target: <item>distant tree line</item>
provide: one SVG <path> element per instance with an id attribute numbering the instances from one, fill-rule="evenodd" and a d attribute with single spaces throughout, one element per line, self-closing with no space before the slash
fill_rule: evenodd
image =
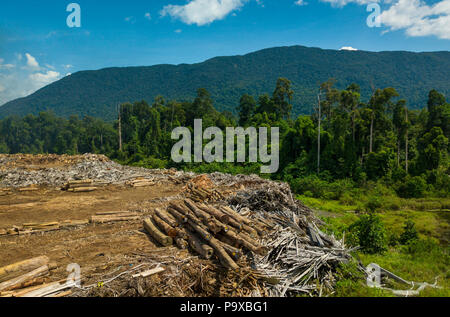
<path id="1" fill-rule="evenodd" d="M 218 170 L 233 173 L 257 173 L 260 165 L 253 163 L 174 164 L 170 159 L 172 146 L 177 141 L 171 140 L 171 132 L 175 127 L 182 126 L 193 129 L 194 119 L 203 118 L 203 128 L 214 126 L 221 128 L 240 126 L 245 127 L 280 127 L 280 171 L 271 177 L 287 181 L 301 192 L 303 184 L 302 179 L 313 176 L 329 182 L 346 179 L 357 184 L 380 180 L 411 196 L 420 196 L 425 191 L 435 191 L 447 196 L 450 189 L 449 162 L 450 106 L 443 95 L 435 90 L 429 92 L 428 103 L 423 110 L 409 110 L 406 101 L 400 97 L 394 88 L 374 89 L 372 96 L 367 103 L 361 101 L 360 87 L 355 83 L 343 90 L 335 89 L 333 79 L 319 85 L 314 115 L 303 115 L 293 119 L 291 115 L 294 92 L 288 79 L 280 78 L 272 94 L 258 96 L 242 95 L 238 109 L 239 117 L 235 118 L 231 112 L 217 112 L 209 93 L 204 89 L 198 89 L 196 98 L 189 102 L 167 101 L 159 95 L 150 106 L 146 101 L 122 104 L 118 109 L 117 120 L 112 123 L 89 117 L 81 119 L 77 117 L 60 118 L 49 112 L 21 117 L 10 117 L 0 120 L 0 153 L 53 153 L 60 154 L 101 153 L 126 164 L 158 168 L 175 167 L 205 172 Z"/>

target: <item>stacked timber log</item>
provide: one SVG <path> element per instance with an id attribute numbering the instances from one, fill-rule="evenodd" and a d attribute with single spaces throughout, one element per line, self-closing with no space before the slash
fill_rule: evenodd
<path id="1" fill-rule="evenodd" d="M 0 196 L 4 196 L 11 195 L 12 193 L 12 192 L 10 188 L 0 188 Z"/>
<path id="2" fill-rule="evenodd" d="M 191 199 L 196 202 L 213 202 L 220 201 L 225 199 L 224 195 L 216 189 L 214 188 L 207 188 L 199 186 L 196 185 L 192 183 L 188 183 L 185 187 L 184 191 L 185 195 L 189 197 Z"/>
<path id="3" fill-rule="evenodd" d="M 131 221 L 139 220 L 141 219 L 140 214 L 127 211 L 114 211 L 112 212 L 100 212 L 96 213 L 96 215 L 91 217 L 89 222 L 97 224 L 108 223 Z"/>
<path id="4" fill-rule="evenodd" d="M 19 192 L 30 192 L 37 191 L 39 190 L 39 186 L 34 184 L 26 187 L 19 188 Z"/>
<path id="5" fill-rule="evenodd" d="M 51 271 L 57 268 L 56 264 L 49 262 L 49 258 L 44 256 L 34 258 L 16 263 L 0 268 L 0 297 L 33 297 L 54 296 L 59 297 L 70 294 L 66 290 L 74 286 L 73 284 L 68 283 L 64 284 L 56 283 L 46 283 Z"/>
<path id="6" fill-rule="evenodd" d="M 181 250 L 189 248 L 204 259 L 210 259 L 215 256 L 224 267 L 236 271 L 240 268 L 237 263 L 244 252 L 249 252 L 261 255 L 266 254 L 267 250 L 261 246 L 259 241 L 270 227 L 259 221 L 254 221 L 240 215 L 230 207 L 224 206 L 214 206 L 195 202 L 189 199 L 183 201 L 171 202 L 166 210 L 156 208 L 151 218 L 144 220 L 144 228 L 161 246 L 170 246 L 175 243 Z"/>
<path id="7" fill-rule="evenodd" d="M 53 231 L 75 227 L 83 226 L 89 224 L 89 220 L 85 219 L 86 220 L 67 220 L 60 222 L 33 223 L 27 223 L 20 226 L 13 226 L 12 228 L 4 229 L 0 229 L 0 236 L 8 236 L 27 235 L 40 233 L 44 233 Z"/>
<path id="8" fill-rule="evenodd" d="M 97 187 L 102 184 L 95 184 L 93 180 L 78 180 L 70 181 L 66 184 L 63 186 L 62 190 L 75 193 L 87 192 L 91 192 L 97 190 Z"/>
<path id="9" fill-rule="evenodd" d="M 127 185 L 135 188 L 144 187 L 154 186 L 156 184 L 153 180 L 146 178 L 142 177 L 138 177 L 138 178 L 131 180 L 127 181 L 126 184 Z"/>

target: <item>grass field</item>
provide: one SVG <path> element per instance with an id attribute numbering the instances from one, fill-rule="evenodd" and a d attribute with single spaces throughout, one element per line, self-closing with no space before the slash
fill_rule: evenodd
<path id="1" fill-rule="evenodd" d="M 360 251 L 354 252 L 354 256 L 365 266 L 375 263 L 401 277 L 407 280 L 417 282 L 437 283 L 441 289 L 426 288 L 419 296 L 439 296 L 450 297 L 450 261 L 449 250 L 450 222 L 450 198 L 404 199 L 389 196 L 380 198 L 380 203 L 375 213 L 380 217 L 385 228 L 388 247 L 386 252 L 375 254 L 366 254 Z M 348 233 L 350 225 L 357 221 L 362 213 L 366 212 L 367 201 L 361 200 L 349 202 L 311 198 L 304 196 L 297 196 L 301 201 L 315 210 L 316 214 L 325 222 L 324 230 L 335 235 L 338 239 Z M 375 289 L 367 287 L 363 274 L 356 269 L 356 263 L 343 266 L 340 270 L 340 276 L 334 296 L 394 296 L 390 291 Z M 394 241 L 403 233 L 407 219 L 413 221 L 419 235 L 419 240 L 414 243 L 402 245 Z M 392 288 L 401 289 L 401 285 L 391 285 Z"/>

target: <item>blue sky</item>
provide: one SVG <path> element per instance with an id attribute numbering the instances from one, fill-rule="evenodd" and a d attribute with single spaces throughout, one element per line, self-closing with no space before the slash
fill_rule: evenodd
<path id="1" fill-rule="evenodd" d="M 450 50 L 450 0 L 262 0 L 121 0 L 28 0 L 1 0 L 0 5 L 0 105 L 9 100 L 26 95 L 47 84 L 71 73 L 81 70 L 118 66 L 150 65 L 164 63 L 174 64 L 199 62 L 215 56 L 243 54 L 268 47 L 291 45 L 300 45 L 334 49 L 346 47 L 372 51 L 394 50 L 427 51 Z M 69 28 L 66 23 L 67 16 L 66 7 L 71 2 L 77 2 L 81 8 L 81 28 Z M 367 12 L 368 3 L 379 2 L 381 10 L 380 27 L 369 28 L 366 21 L 371 12 Z"/>

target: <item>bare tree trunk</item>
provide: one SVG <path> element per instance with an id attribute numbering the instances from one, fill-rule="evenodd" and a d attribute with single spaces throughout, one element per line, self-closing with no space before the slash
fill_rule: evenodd
<path id="1" fill-rule="evenodd" d="M 369 153 L 372 153 L 373 151 L 373 135 L 374 119 L 374 115 L 373 111 L 371 117 L 370 134 L 370 138 Z"/>
<path id="2" fill-rule="evenodd" d="M 406 170 L 407 175 L 409 171 L 408 158 L 409 148 L 408 150 L 409 144 L 409 138 L 408 127 L 406 128 L 405 141 L 405 152 Z M 408 124 L 408 110 L 406 107 L 405 111 L 406 119 L 406 124 Z"/>
<path id="3" fill-rule="evenodd" d="M 319 175 L 320 171 L 320 161 L 321 143 L 321 104 L 320 93 L 319 91 L 318 100 L 318 140 L 318 151 L 317 168 L 317 172 Z"/>
<path id="4" fill-rule="evenodd" d="M 355 130 L 355 113 L 353 113 L 352 120 L 353 137 L 353 143 L 355 144 L 356 139 L 355 134 L 356 133 Z"/>
<path id="5" fill-rule="evenodd" d="M 118 108 L 119 120 L 118 124 L 119 144 L 119 151 L 122 151 L 122 135 L 121 118 L 121 107 L 119 104 Z"/>

